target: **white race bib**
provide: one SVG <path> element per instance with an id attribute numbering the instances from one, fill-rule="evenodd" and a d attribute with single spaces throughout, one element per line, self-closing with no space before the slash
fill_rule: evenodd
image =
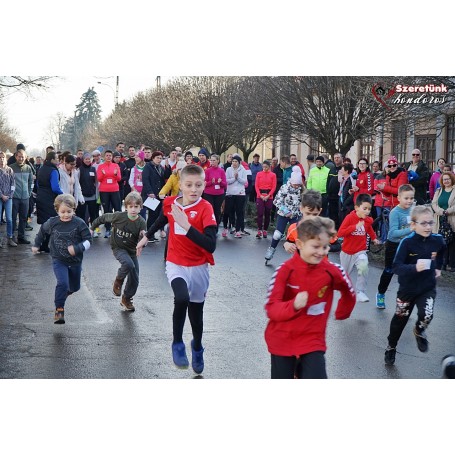
<path id="1" fill-rule="evenodd" d="M 178 223 L 174 222 L 174 231 L 176 235 L 186 235 L 187 231 L 182 228 Z"/>
<path id="2" fill-rule="evenodd" d="M 106 183 L 111 184 L 113 183 L 113 179 L 108 179 L 107 178 Z"/>
<path id="3" fill-rule="evenodd" d="M 138 187 L 142 187 L 143 186 L 143 182 L 141 181 L 137 181 L 135 186 Z"/>
<path id="4" fill-rule="evenodd" d="M 310 315 L 319 315 L 324 313 L 325 312 L 325 308 L 326 302 L 322 302 L 308 307 L 307 314 Z"/>
<path id="5" fill-rule="evenodd" d="M 221 189 L 220 188 L 220 185 L 216 185 L 213 187 L 217 190 Z"/>
<path id="6" fill-rule="evenodd" d="M 95 173 L 93 172 L 89 172 L 90 177 L 91 176 L 95 176 Z"/>

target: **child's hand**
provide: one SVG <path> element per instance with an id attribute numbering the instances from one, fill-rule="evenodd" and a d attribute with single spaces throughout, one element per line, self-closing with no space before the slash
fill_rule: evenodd
<path id="1" fill-rule="evenodd" d="M 148 238 L 144 235 L 143 237 L 138 243 L 136 247 L 136 255 L 139 257 L 141 255 L 142 249 L 145 247 L 148 242 Z"/>
<path id="2" fill-rule="evenodd" d="M 68 248 L 68 250 L 71 256 L 75 256 L 76 254 L 75 250 L 73 245 L 69 245 Z"/>
<path id="3" fill-rule="evenodd" d="M 172 204 L 171 212 L 174 219 L 177 224 L 187 231 L 189 230 L 191 226 L 188 220 L 188 218 L 185 212 L 176 205 Z"/>
<path id="4" fill-rule="evenodd" d="M 31 248 L 33 254 L 37 254 L 39 252 L 39 248 L 34 246 Z"/>
<path id="5" fill-rule="evenodd" d="M 93 238 L 94 230 L 90 229 L 89 229 L 91 235 Z"/>
<path id="6" fill-rule="evenodd" d="M 296 252 L 296 248 L 297 249 L 295 244 L 290 242 L 285 242 L 283 246 L 286 252 L 290 254 L 294 254 Z"/>
<path id="7" fill-rule="evenodd" d="M 301 291 L 303 292 L 299 292 L 296 297 L 294 303 L 294 308 L 297 310 L 299 310 L 303 308 L 307 305 L 308 299 L 308 292 L 306 291 Z"/>
<path id="8" fill-rule="evenodd" d="M 140 231 L 139 235 L 141 239 L 145 236 L 146 232 L 147 231 L 143 230 L 141 231 Z"/>

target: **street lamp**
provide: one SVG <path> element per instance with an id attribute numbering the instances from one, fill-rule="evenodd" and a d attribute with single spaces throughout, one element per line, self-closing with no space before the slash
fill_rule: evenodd
<path id="1" fill-rule="evenodd" d="M 113 92 L 114 95 L 115 109 L 118 105 L 118 101 L 119 83 L 119 76 L 116 76 L 116 88 L 114 92 L 114 88 L 110 85 L 106 83 L 99 81 L 97 81 L 98 84 L 108 86 Z"/>

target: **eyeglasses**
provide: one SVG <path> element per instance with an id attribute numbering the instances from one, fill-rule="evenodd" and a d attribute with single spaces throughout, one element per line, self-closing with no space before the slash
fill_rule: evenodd
<path id="1" fill-rule="evenodd" d="M 421 222 L 413 221 L 417 224 L 421 225 L 423 227 L 432 226 L 436 223 L 433 221 L 425 221 Z"/>
<path id="2" fill-rule="evenodd" d="M 412 156 L 420 156 L 420 154 L 412 154 Z"/>
<path id="3" fill-rule="evenodd" d="M 362 165 L 367 165 L 367 163 L 365 162 L 360 162 L 357 164 Z"/>
<path id="4" fill-rule="evenodd" d="M 391 168 L 396 168 L 397 167 L 396 163 L 395 165 L 389 165 L 386 167 Z"/>

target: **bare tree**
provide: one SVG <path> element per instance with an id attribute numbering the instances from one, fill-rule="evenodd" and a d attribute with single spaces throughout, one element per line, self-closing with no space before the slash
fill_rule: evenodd
<path id="1" fill-rule="evenodd" d="M 58 112 L 50 121 L 44 136 L 43 139 L 48 145 L 52 145 L 56 150 L 62 150 L 62 137 L 64 130 L 65 124 L 67 120 L 62 112 Z"/>
<path id="2" fill-rule="evenodd" d="M 54 76 L 0 76 L 0 100 L 5 96 L 10 93 L 14 91 L 19 91 L 27 94 L 27 95 L 31 94 L 33 90 L 40 90 L 47 89 L 51 80 L 57 78 Z"/>

